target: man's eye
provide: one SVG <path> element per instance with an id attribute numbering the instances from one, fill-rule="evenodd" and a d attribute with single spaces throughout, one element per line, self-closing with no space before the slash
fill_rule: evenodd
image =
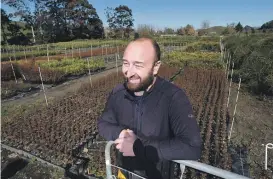
<path id="1" fill-rule="evenodd" d="M 134 65 L 138 68 L 143 68 L 143 66 L 141 65 Z"/>

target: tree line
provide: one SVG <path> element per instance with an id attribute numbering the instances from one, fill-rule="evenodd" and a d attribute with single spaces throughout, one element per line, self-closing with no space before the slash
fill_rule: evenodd
<path id="1" fill-rule="evenodd" d="M 44 0 L 3 0 L 3 3 L 14 9 L 16 12 L 8 14 L 5 10 L 1 8 L 1 18 L 2 44 L 17 44 L 22 45 L 33 44 L 48 43 L 64 41 L 69 41 L 77 39 L 97 39 L 105 37 L 105 32 L 102 21 L 99 17 L 94 7 L 86 0 L 69 0 L 71 1 L 63 0 L 56 0 L 52 1 Z M 116 38 L 127 37 L 132 30 L 134 20 L 132 15 L 132 11 L 129 7 L 122 5 L 115 8 L 111 8 L 107 7 L 106 11 L 107 21 L 112 32 L 114 32 L 111 36 Z M 29 3 L 34 4 L 34 12 L 30 11 Z M 18 21 L 11 21 L 12 17 L 20 20 Z"/>
<path id="2" fill-rule="evenodd" d="M 164 29 L 156 30 L 153 26 L 145 24 L 140 24 L 137 28 L 133 29 L 134 23 L 132 9 L 125 5 L 121 5 L 114 8 L 108 6 L 105 10 L 105 14 L 107 18 L 108 28 L 104 28 L 103 22 L 98 15 L 96 9 L 86 0 L 15 0 L 3 0 L 2 3 L 14 9 L 15 13 L 7 13 L 5 10 L 1 8 L 1 29 L 2 39 L 1 44 L 7 44 L 26 45 L 58 42 L 65 41 L 69 41 L 77 39 L 90 39 L 113 38 L 128 38 L 134 34 L 136 38 L 140 36 L 152 36 L 165 34 L 172 35 L 182 35 L 193 36 L 197 35 L 201 36 L 206 35 L 211 35 L 210 26 L 209 21 L 206 20 L 201 23 L 201 29 L 196 30 L 193 26 L 189 24 L 184 27 L 174 29 L 167 27 Z M 217 35 L 225 35 L 244 32 L 249 33 L 255 33 L 256 30 L 252 27 L 247 26 L 243 27 L 240 22 L 236 26 L 235 23 L 229 24 Z M 262 25 L 261 28 L 265 29 L 272 28 L 273 21 L 271 21 Z M 17 19 L 20 21 L 11 21 L 12 17 Z M 31 10 L 30 3 L 34 6 L 34 10 Z"/>

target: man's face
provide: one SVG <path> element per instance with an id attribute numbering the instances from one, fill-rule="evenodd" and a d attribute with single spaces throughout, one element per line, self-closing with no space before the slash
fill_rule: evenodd
<path id="1" fill-rule="evenodd" d="M 127 88 L 133 92 L 137 92 L 146 90 L 149 86 L 153 83 L 155 70 L 154 67 L 155 52 L 152 46 L 149 42 L 134 42 L 130 44 L 129 44 L 124 53 L 123 60 L 122 70 L 123 74 L 126 79 L 126 82 Z"/>

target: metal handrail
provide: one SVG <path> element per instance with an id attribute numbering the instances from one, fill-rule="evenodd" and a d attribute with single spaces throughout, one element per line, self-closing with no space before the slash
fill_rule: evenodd
<path id="1" fill-rule="evenodd" d="M 249 178 L 232 172 L 215 167 L 199 162 L 195 161 L 187 160 L 174 160 L 172 161 L 180 164 L 181 172 L 181 177 L 183 174 L 186 166 L 189 167 L 199 170 L 212 175 L 227 179 L 249 179 Z M 105 153 L 106 171 L 107 179 L 112 179 L 111 163 L 110 152 L 111 147 L 114 142 L 112 141 L 110 141 L 106 144 Z"/>

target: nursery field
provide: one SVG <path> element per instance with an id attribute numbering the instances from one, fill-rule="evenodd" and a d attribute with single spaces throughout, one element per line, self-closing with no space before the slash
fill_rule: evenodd
<path id="1" fill-rule="evenodd" d="M 118 83 L 122 82 L 122 76 L 114 73 L 101 80 L 94 82 L 93 87 L 88 84 L 83 85 L 76 94 L 60 100 L 56 100 L 47 107 L 46 106 L 36 109 L 31 112 L 8 121 L 3 120 L 3 128 L 2 135 L 4 139 L 3 143 L 29 152 L 39 157 L 56 164 L 64 167 L 68 163 L 72 163 L 75 156 L 80 153 L 91 160 L 87 171 L 98 176 L 104 176 L 105 167 L 103 154 L 105 145 L 102 141 L 97 132 L 96 120 L 103 109 L 107 97 L 111 89 Z M 225 77 L 223 72 L 216 70 L 202 70 L 187 68 L 183 73 L 176 76 L 174 83 L 184 87 L 193 104 L 194 111 L 201 129 L 202 138 L 205 142 L 203 148 L 204 148 L 201 161 L 207 163 L 227 169 L 230 169 L 229 158 L 227 151 L 226 124 L 226 110 L 222 108 L 225 101 Z M 160 76 L 168 79 L 180 69 L 164 66 L 160 72 Z M 197 88 L 205 94 L 204 96 L 192 88 Z M 196 176 L 195 172 L 189 171 L 187 175 Z M 85 148 L 90 149 L 87 153 L 80 152 Z M 178 178 L 179 171 L 175 172 Z M 206 175 L 202 173 L 202 178 Z"/>
<path id="2" fill-rule="evenodd" d="M 21 60 L 2 62 L 2 85 L 7 84 L 5 89 L 13 89 L 18 88 L 20 80 L 25 89 L 35 84 L 41 84 L 40 74 L 42 74 L 44 84 L 51 85 L 58 85 L 76 76 L 80 79 L 84 76 L 87 80 L 76 85 L 81 85 L 74 93 L 55 98 L 49 101 L 48 106 L 44 104 L 38 104 L 34 107 L 15 115 L 5 114 L 2 118 L 2 143 L 9 146 L 25 151 L 48 162 L 64 168 L 74 163 L 81 157 L 87 159 L 88 164 L 82 173 L 86 175 L 105 178 L 105 163 L 104 152 L 106 141 L 98 135 L 96 122 L 104 107 L 107 97 L 115 85 L 123 82 L 123 77 L 118 68 L 126 42 L 120 42 L 120 48 L 107 49 L 107 55 L 98 50 L 97 55 L 91 54 L 92 50 L 85 53 L 81 51 L 71 53 L 59 54 L 55 56 L 51 56 L 49 60 L 47 56 L 35 57 L 35 59 L 23 58 Z M 229 142 L 228 137 L 233 109 L 235 104 L 236 88 L 232 93 L 230 108 L 226 108 L 229 91 L 229 85 L 232 66 L 231 60 L 226 52 L 222 55 L 219 43 L 219 38 L 197 39 L 182 39 L 160 40 L 162 51 L 162 58 L 163 64 L 159 72 L 160 76 L 171 81 L 176 85 L 184 89 L 192 104 L 194 113 L 201 132 L 201 136 L 203 140 L 202 155 L 199 161 L 223 169 L 236 172 L 242 175 L 249 176 L 248 162 L 242 160 L 241 170 L 237 171 L 234 158 L 230 152 L 234 138 Z M 249 166 L 255 168 L 251 176 L 259 176 L 264 179 L 272 177 L 272 172 L 263 170 L 263 164 Z M 185 177 L 192 178 L 217 178 L 210 175 L 186 167 Z M 86 75 L 95 76 L 95 72 L 102 72 L 111 66 L 114 71 L 92 81 L 86 78 Z M 173 164 L 174 170 L 173 177 L 180 178 L 180 170 L 178 164 Z M 262 163 L 264 156 L 252 158 L 257 163 Z M 235 138 L 238 144 L 243 136 L 237 135 Z M 115 165 L 115 149 L 112 153 L 112 161 Z M 87 48 L 88 44 L 79 47 Z M 67 46 L 63 44 L 55 44 L 59 46 Z M 243 106 L 237 110 L 243 110 Z M 254 149 L 259 147 L 252 145 Z M 23 102 L 24 98 L 18 99 Z M 238 159 L 242 159 L 241 155 Z"/>

